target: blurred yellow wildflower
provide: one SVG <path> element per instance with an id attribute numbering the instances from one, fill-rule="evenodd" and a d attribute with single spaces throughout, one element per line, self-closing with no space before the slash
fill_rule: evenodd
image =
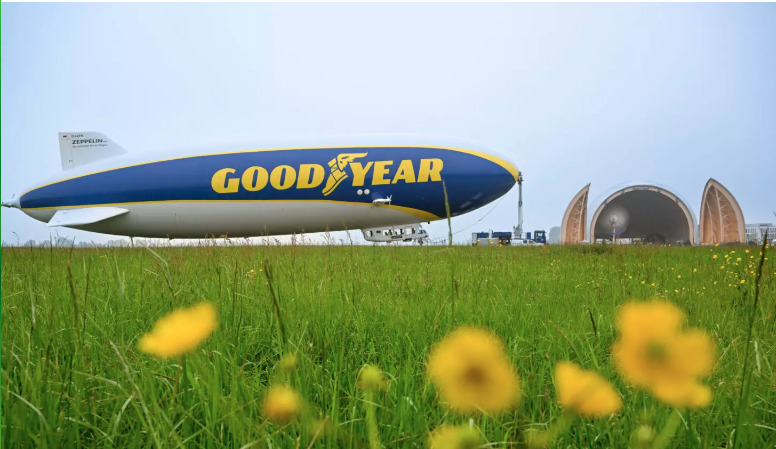
<path id="1" fill-rule="evenodd" d="M 152 331 L 144 335 L 139 342 L 139 348 L 144 352 L 163 358 L 176 357 L 192 351 L 208 338 L 217 327 L 216 314 L 215 310 L 210 303 L 201 303 L 190 308 L 179 309 L 158 320 Z"/>
<path id="2" fill-rule="evenodd" d="M 620 396 L 610 383 L 593 371 L 585 370 L 572 362 L 559 362 L 555 368 L 555 384 L 558 395 L 558 401 L 561 406 L 581 416 L 589 418 L 600 418 L 621 410 L 622 404 Z"/>
<path id="3" fill-rule="evenodd" d="M 619 335 L 612 348 L 613 357 L 618 370 L 625 381 L 637 387 L 645 388 L 661 401 L 676 407 L 695 408 L 704 407 L 711 402 L 711 391 L 709 387 L 699 383 L 698 378 L 710 374 L 715 362 L 715 354 L 714 343 L 704 331 L 697 329 L 682 330 L 685 320 L 684 312 L 670 302 L 652 301 L 653 302 L 629 303 L 625 304 L 619 309 L 616 325 Z"/>
<path id="4" fill-rule="evenodd" d="M 442 425 L 429 434 L 428 446 L 432 449 L 473 449 L 480 446 L 480 437 L 477 431 L 466 425 L 453 426 L 449 425 Z"/>
<path id="5" fill-rule="evenodd" d="M 427 369 L 428 378 L 437 386 L 441 400 L 451 409 L 465 413 L 477 411 L 488 412 L 500 412 L 514 407 L 520 395 L 520 387 L 517 373 L 507 358 L 502 341 L 493 332 L 471 327 L 463 327 L 456 330 L 434 346 L 430 354 Z"/>
<path id="6" fill-rule="evenodd" d="M 381 369 L 373 365 L 365 365 L 361 370 L 358 377 L 358 385 L 361 390 L 365 391 L 369 390 L 373 391 L 380 390 L 386 390 L 388 387 L 388 382 L 385 378 Z"/>
<path id="7" fill-rule="evenodd" d="M 715 253 L 713 256 L 713 259 L 717 259 L 718 257 Z"/>
<path id="8" fill-rule="evenodd" d="M 270 388 L 264 400 L 262 412 L 265 418 L 278 425 L 284 425 L 290 423 L 299 413 L 301 406 L 301 399 L 298 393 L 292 387 L 285 385 L 275 385 Z"/>

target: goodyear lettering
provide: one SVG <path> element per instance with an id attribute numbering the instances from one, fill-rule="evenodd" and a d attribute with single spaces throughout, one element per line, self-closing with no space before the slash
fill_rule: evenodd
<path id="1" fill-rule="evenodd" d="M 236 170 L 231 168 L 225 168 L 217 171 L 213 176 L 211 180 L 211 185 L 214 191 L 218 193 L 236 193 L 239 189 L 239 182 L 238 178 L 233 178 L 227 179 L 227 175 L 235 173 Z"/>
<path id="2" fill-rule="evenodd" d="M 440 159 L 434 158 L 432 159 L 421 159 L 417 182 L 422 183 L 420 182 L 437 181 L 441 181 L 441 171 L 443 167 L 443 161 Z"/>
<path id="3" fill-rule="evenodd" d="M 403 160 L 400 164 L 391 182 L 392 184 L 396 184 L 398 181 L 402 180 L 406 183 L 415 183 L 416 181 L 414 170 L 411 160 Z"/>
<path id="4" fill-rule="evenodd" d="M 242 189 L 251 192 L 257 192 L 265 189 L 268 185 L 277 190 L 322 188 L 323 196 L 328 196 L 346 179 L 352 178 L 351 185 L 355 187 L 365 186 L 368 175 L 373 186 L 406 183 L 441 182 L 441 175 L 444 165 L 443 160 L 436 158 L 422 159 L 415 161 L 409 159 L 398 161 L 389 160 L 364 162 L 355 160 L 366 156 L 368 153 L 343 153 L 328 162 L 328 171 L 322 164 L 301 164 L 296 167 L 288 165 L 279 165 L 273 168 L 258 166 L 252 166 L 239 173 L 233 168 L 224 168 L 215 172 L 211 179 L 211 185 L 214 191 L 221 194 L 236 193 Z"/>
<path id="5" fill-rule="evenodd" d="M 267 170 L 262 167 L 254 166 L 245 170 L 242 176 L 242 185 L 245 190 L 254 192 L 262 189 L 268 184 L 269 176 Z"/>
<path id="6" fill-rule="evenodd" d="M 377 161 L 374 165 L 373 176 L 372 181 L 372 185 L 381 185 L 390 184 L 390 180 L 387 180 L 383 177 L 388 174 L 389 171 L 388 166 L 392 165 L 394 161 Z"/>
<path id="7" fill-rule="evenodd" d="M 300 166 L 297 187 L 297 189 L 302 189 L 315 188 L 321 185 L 324 179 L 324 172 L 323 167 L 317 164 L 301 164 Z"/>
<path id="8" fill-rule="evenodd" d="M 296 181 L 296 171 L 293 167 L 286 165 L 280 165 L 273 169 L 270 175 L 270 183 L 276 190 L 285 190 L 290 188 Z"/>
<path id="9" fill-rule="evenodd" d="M 355 187 L 364 186 L 366 176 L 374 163 L 372 162 L 367 162 L 365 166 L 358 162 L 354 162 L 350 164 L 353 174 L 354 178 L 353 185 Z"/>

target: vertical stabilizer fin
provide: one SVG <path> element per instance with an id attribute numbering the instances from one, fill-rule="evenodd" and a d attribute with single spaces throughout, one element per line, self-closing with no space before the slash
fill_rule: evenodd
<path id="1" fill-rule="evenodd" d="M 66 170 L 100 160 L 121 155 L 126 153 L 125 149 L 101 133 L 95 132 L 58 132 L 62 169 Z"/>

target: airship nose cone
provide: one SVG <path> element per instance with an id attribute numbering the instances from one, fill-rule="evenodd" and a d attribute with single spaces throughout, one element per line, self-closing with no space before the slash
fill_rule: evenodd
<path id="1" fill-rule="evenodd" d="M 516 184 L 519 173 L 513 164 L 503 159 L 484 153 L 470 152 L 464 164 L 449 172 L 446 181 L 452 216 L 463 214 L 483 206 L 507 193 Z"/>

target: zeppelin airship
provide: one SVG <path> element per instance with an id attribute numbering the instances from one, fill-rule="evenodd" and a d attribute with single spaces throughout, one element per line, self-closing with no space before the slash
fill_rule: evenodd
<path id="1" fill-rule="evenodd" d="M 354 142 L 312 145 L 308 143 L 278 142 L 183 151 L 151 157 L 133 156 L 112 140 L 97 132 L 66 132 L 58 134 L 63 174 L 35 185 L 19 196 L 2 202 L 2 206 L 18 208 L 31 217 L 52 226 L 60 226 L 101 233 L 134 237 L 203 238 L 216 236 L 245 237 L 375 228 L 433 221 L 447 217 L 447 205 L 451 216 L 461 215 L 483 206 L 508 192 L 516 182 L 518 172 L 514 165 L 484 149 L 426 142 L 410 137 L 378 140 L 379 145 Z"/>

